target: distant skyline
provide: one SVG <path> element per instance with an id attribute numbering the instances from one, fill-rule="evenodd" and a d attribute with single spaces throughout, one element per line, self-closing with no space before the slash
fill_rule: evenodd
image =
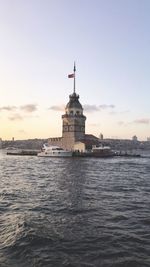
<path id="1" fill-rule="evenodd" d="M 69 94 L 73 93 L 73 79 L 68 79 L 68 74 L 72 73 L 74 61 L 76 61 L 76 90 L 80 97 L 80 101 L 84 109 L 84 113 L 87 117 L 86 126 L 86 132 L 98 136 L 101 132 L 107 138 L 115 138 L 130 139 L 135 135 L 141 140 L 146 140 L 150 135 L 150 77 L 149 73 L 150 67 L 150 0 L 92 0 L 17 0 L 0 0 L 0 74 L 0 139 L 13 139 L 46 138 L 56 136 L 61 136 L 62 126 L 61 116 L 64 112 L 64 108 L 69 99 Z"/>

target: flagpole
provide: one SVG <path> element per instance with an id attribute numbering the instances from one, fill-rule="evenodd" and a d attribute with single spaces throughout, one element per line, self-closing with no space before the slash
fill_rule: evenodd
<path id="1" fill-rule="evenodd" d="M 76 70 L 75 61 L 74 63 L 74 70 L 73 68 L 74 72 L 74 88 L 73 91 L 75 95 L 75 84 L 76 86 L 75 79 L 75 74 Z"/>

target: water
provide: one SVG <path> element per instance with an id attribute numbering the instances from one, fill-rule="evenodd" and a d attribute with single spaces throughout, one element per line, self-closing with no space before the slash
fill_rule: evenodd
<path id="1" fill-rule="evenodd" d="M 85 158 L 59 159 L 31 157 L 7 156 L 1 153 L 0 158 L 0 267 L 55 267 L 59 266 L 78 267 L 97 267 L 101 266 L 112 267 L 124 266 L 139 267 L 150 266 L 150 174 L 150 158 L 125 158 L 99 159 Z"/>

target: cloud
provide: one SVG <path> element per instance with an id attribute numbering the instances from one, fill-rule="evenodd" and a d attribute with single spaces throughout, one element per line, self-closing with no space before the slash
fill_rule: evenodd
<path id="1" fill-rule="evenodd" d="M 48 109 L 55 111 L 64 111 L 65 107 L 64 105 L 59 105 L 57 106 L 52 106 Z"/>
<path id="2" fill-rule="evenodd" d="M 83 105 L 83 107 L 86 112 L 90 112 L 99 111 L 99 107 L 95 105 L 90 105 L 86 104 L 88 105 Z"/>
<path id="3" fill-rule="evenodd" d="M 23 113 L 23 115 L 19 113 L 15 113 L 11 114 L 8 118 L 9 120 L 14 121 L 20 120 L 20 121 L 25 119 L 29 119 L 36 118 L 36 119 L 40 117 L 39 116 L 25 115 Z"/>
<path id="4" fill-rule="evenodd" d="M 140 118 L 142 119 L 138 119 L 130 122 L 118 121 L 118 125 L 121 126 L 128 126 L 132 124 L 143 124 L 147 125 L 150 124 L 150 119 L 146 118 Z"/>
<path id="5" fill-rule="evenodd" d="M 146 118 L 140 118 L 142 119 L 138 119 L 134 121 L 133 122 L 133 123 L 142 124 L 149 124 L 150 123 L 150 119 Z"/>
<path id="6" fill-rule="evenodd" d="M 125 110 L 123 111 L 112 111 L 108 113 L 111 115 L 116 115 L 121 114 L 125 114 L 131 112 L 129 110 Z"/>
<path id="7" fill-rule="evenodd" d="M 99 108 L 102 109 L 106 109 L 111 108 L 111 109 L 115 108 L 115 105 L 111 104 L 110 105 L 104 104 L 103 105 L 99 105 Z"/>
<path id="8" fill-rule="evenodd" d="M 111 104 L 110 105 L 104 104 L 98 106 L 96 105 L 87 105 L 89 104 L 83 106 L 83 107 L 86 112 L 95 112 L 100 111 L 106 109 L 111 109 L 115 108 L 115 105 Z"/>
<path id="9" fill-rule="evenodd" d="M 12 112 L 18 110 L 25 111 L 23 112 L 31 113 L 37 110 L 37 105 L 35 104 L 25 104 L 27 105 L 20 106 L 16 107 L 18 106 L 4 106 L 0 107 L 0 111 L 5 111 Z"/>
<path id="10" fill-rule="evenodd" d="M 123 121 L 118 121 L 118 125 L 120 126 L 125 125 L 125 122 Z"/>
<path id="11" fill-rule="evenodd" d="M 146 125 L 150 123 L 150 119 L 146 118 L 141 118 L 143 119 L 138 119 L 130 122 L 118 121 L 118 125 L 121 126 L 127 126 L 133 124 L 145 124 Z"/>
<path id="12" fill-rule="evenodd" d="M 17 109 L 17 107 L 15 106 L 2 106 L 4 107 L 0 107 L 0 111 L 13 111 Z"/>
<path id="13" fill-rule="evenodd" d="M 26 105 L 20 106 L 20 110 L 25 111 L 23 112 L 31 113 L 37 110 L 37 105 L 35 104 L 28 104 Z"/>
<path id="14" fill-rule="evenodd" d="M 88 113 L 93 112 L 101 111 L 102 109 L 106 109 L 111 108 L 111 109 L 115 107 L 114 105 L 104 105 L 106 104 L 102 105 L 98 105 L 100 106 L 94 105 L 87 104 L 83 105 L 83 108 L 85 112 L 90 112 Z M 49 107 L 49 110 L 58 111 L 64 111 L 65 109 L 65 105 L 55 105 L 57 106 L 53 106 Z"/>
<path id="15" fill-rule="evenodd" d="M 11 115 L 8 119 L 12 121 L 19 120 L 23 120 L 23 118 L 20 114 L 16 113 L 16 114 Z"/>
<path id="16" fill-rule="evenodd" d="M 37 105 L 35 104 L 25 104 L 27 105 L 17 106 L 13 106 L 13 105 L 11 106 L 7 105 L 9 106 L 4 106 L 0 107 L 0 111 L 4 111 L 8 112 L 9 116 L 8 119 L 12 121 L 20 120 L 24 120 L 22 119 L 26 118 L 25 113 L 28 114 L 26 113 L 30 114 L 37 110 Z"/>
<path id="17" fill-rule="evenodd" d="M 19 132 L 18 133 L 22 134 L 26 134 L 27 132 L 25 130 L 21 129 L 17 131 Z"/>

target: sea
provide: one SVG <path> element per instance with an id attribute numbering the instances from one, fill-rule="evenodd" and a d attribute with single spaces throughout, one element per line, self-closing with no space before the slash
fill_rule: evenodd
<path id="1" fill-rule="evenodd" d="M 6 155 L 1 149 L 0 156 L 0 267 L 59 267 L 63 266 L 70 267 L 150 267 L 150 153 L 143 157 L 138 158 L 134 157 L 94 158 L 39 158 L 35 156 L 12 156 Z"/>

